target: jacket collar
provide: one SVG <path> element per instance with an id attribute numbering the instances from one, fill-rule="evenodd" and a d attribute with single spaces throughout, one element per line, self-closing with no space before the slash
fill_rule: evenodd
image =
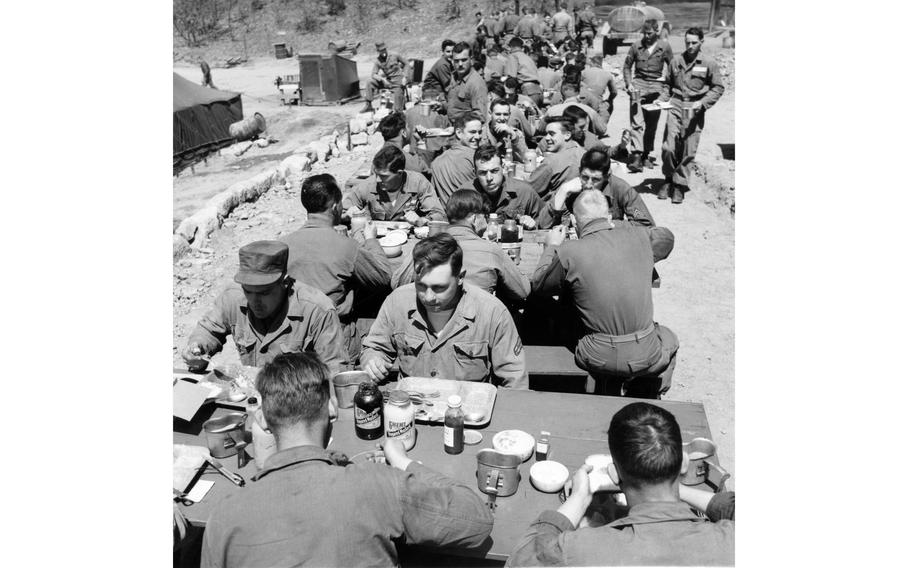
<path id="1" fill-rule="evenodd" d="M 327 450 L 316 446 L 309 445 L 307 446 L 298 446 L 277 452 L 267 459 L 263 469 L 252 477 L 253 481 L 257 481 L 270 473 L 287 467 L 305 462 L 323 462 L 329 465 L 337 465 Z"/>
<path id="2" fill-rule="evenodd" d="M 467 322 L 475 322 L 477 315 L 477 309 L 475 299 L 470 289 L 471 285 L 465 282 L 463 286 L 463 293 L 450 320 L 446 324 L 443 329 L 439 330 L 433 350 L 443 345 L 451 338 L 467 327 Z M 418 308 L 419 301 L 416 297 L 416 290 L 414 307 L 407 310 L 407 314 L 411 324 L 429 331 L 429 325 L 424 319 Z"/>
<path id="3" fill-rule="evenodd" d="M 610 230 L 614 228 L 608 220 L 603 218 L 595 219 L 589 222 L 582 227 L 580 229 L 578 237 L 581 239 L 594 233 L 606 230 Z"/>
<path id="4" fill-rule="evenodd" d="M 303 317 L 304 313 L 304 309 L 301 301 L 298 295 L 300 291 L 299 287 L 295 282 L 289 291 L 287 300 L 288 304 L 288 309 L 284 325 L 282 325 L 280 329 L 284 329 L 285 326 L 289 324 L 288 319 L 292 317 L 297 318 Z M 248 303 L 245 294 L 242 294 L 239 305 L 243 314 L 244 313 L 248 318 Z"/>
<path id="5" fill-rule="evenodd" d="M 707 522 L 707 519 L 698 516 L 689 505 L 681 501 L 674 502 L 654 502 L 640 503 L 632 507 L 627 516 L 609 523 L 608 527 L 617 527 L 665 522 L 670 521 L 684 521 Z"/>
<path id="6" fill-rule="evenodd" d="M 330 228 L 334 227 L 334 220 L 332 214 L 322 213 L 309 213 L 307 216 L 307 220 L 303 228 Z"/>

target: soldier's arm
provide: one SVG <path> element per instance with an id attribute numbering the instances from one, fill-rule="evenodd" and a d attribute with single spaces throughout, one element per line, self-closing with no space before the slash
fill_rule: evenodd
<path id="1" fill-rule="evenodd" d="M 623 76 L 625 84 L 626 89 L 631 88 L 632 82 L 632 69 L 634 64 L 635 58 L 634 60 L 635 45 L 633 45 L 629 50 L 626 58 L 624 62 L 623 71 Z"/>
<path id="2" fill-rule="evenodd" d="M 420 214 L 430 220 L 439 220 L 443 221 L 447 220 L 444 208 L 437 196 L 437 193 L 429 182 L 423 179 L 422 184 L 423 191 L 421 192 L 420 203 Z"/>
<path id="3" fill-rule="evenodd" d="M 525 354 L 521 340 L 512 318 L 504 306 L 500 304 L 499 311 L 495 320 L 491 348 L 491 358 L 493 374 L 500 387 L 511 388 L 528 389 L 529 385 L 528 375 L 525 363 Z"/>
<path id="4" fill-rule="evenodd" d="M 311 321 L 311 329 L 307 330 L 307 335 L 312 336 L 312 349 L 326 365 L 332 374 L 339 372 L 343 363 L 348 363 L 348 356 L 343 348 L 344 344 L 341 326 L 336 311 L 332 309 L 320 309 L 315 313 Z"/>
<path id="5" fill-rule="evenodd" d="M 389 286 L 389 274 L 391 270 L 389 261 L 375 237 L 366 240 L 363 245 L 359 246 L 354 260 L 353 275 L 355 281 L 362 289 L 369 290 Z"/>
<path id="6" fill-rule="evenodd" d="M 725 89 L 721 78 L 718 71 L 716 62 L 712 61 L 707 65 L 708 69 L 708 77 L 710 88 L 708 92 L 702 100 L 702 107 L 706 110 L 712 107 L 717 102 L 724 92 Z"/>
<path id="7" fill-rule="evenodd" d="M 362 344 L 363 346 L 361 357 L 361 364 L 371 358 L 378 358 L 387 364 L 391 364 L 397 358 L 397 349 L 393 339 L 395 328 L 390 311 L 395 309 L 389 296 L 383 303 L 376 318 Z"/>
<path id="8" fill-rule="evenodd" d="M 541 257 L 537 268 L 531 279 L 531 293 L 536 295 L 551 296 L 559 293 L 565 280 L 566 272 L 564 267 L 558 254 L 558 247 L 555 247 L 547 245 Z"/>
<path id="9" fill-rule="evenodd" d="M 546 194 L 553 174 L 552 168 L 546 160 L 532 172 L 527 181 L 534 190 L 537 195 L 541 196 Z"/>
<path id="10" fill-rule="evenodd" d="M 530 283 L 527 277 L 518 270 L 517 265 L 503 254 L 500 257 L 498 292 L 504 297 L 514 301 L 522 301 L 526 299 L 530 292 Z"/>
<path id="11" fill-rule="evenodd" d="M 620 204 L 625 217 L 627 219 L 634 224 L 647 227 L 654 226 L 654 219 L 640 195 L 635 189 L 630 186 L 619 196 Z"/>
<path id="12" fill-rule="evenodd" d="M 210 309 L 197 323 L 187 342 L 187 346 L 198 345 L 207 356 L 220 352 L 228 337 L 231 332 L 231 311 L 226 301 L 225 294 L 222 292 Z"/>

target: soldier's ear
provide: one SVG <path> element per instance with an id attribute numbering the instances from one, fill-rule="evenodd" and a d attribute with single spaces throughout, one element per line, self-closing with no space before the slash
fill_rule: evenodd
<path id="1" fill-rule="evenodd" d="M 682 454 L 682 461 L 680 471 L 680 476 L 684 476 L 687 472 L 689 467 L 690 462 L 688 454 L 684 451 Z"/>

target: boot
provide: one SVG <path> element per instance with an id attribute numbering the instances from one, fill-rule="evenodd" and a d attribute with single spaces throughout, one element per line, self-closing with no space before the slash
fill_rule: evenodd
<path id="1" fill-rule="evenodd" d="M 641 152 L 635 151 L 637 152 L 633 152 L 627 165 L 628 173 L 638 173 L 643 171 L 642 156 Z"/>
<path id="2" fill-rule="evenodd" d="M 365 105 L 360 111 L 360 113 L 372 113 L 374 109 L 373 110 L 372 102 L 370 101 L 366 101 Z"/>
<path id="3" fill-rule="evenodd" d="M 672 200 L 671 200 L 673 204 L 681 204 L 684 200 L 684 193 L 683 189 L 679 186 L 674 186 L 674 192 L 673 190 Z"/>
<path id="4" fill-rule="evenodd" d="M 668 199 L 670 191 L 673 185 L 671 181 L 666 181 L 660 188 L 656 198 L 663 200 Z"/>

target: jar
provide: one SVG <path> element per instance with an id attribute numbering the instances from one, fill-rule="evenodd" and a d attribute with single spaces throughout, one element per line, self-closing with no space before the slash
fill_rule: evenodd
<path id="1" fill-rule="evenodd" d="M 370 380 L 361 383 L 354 397 L 354 408 L 355 432 L 358 438 L 365 440 L 373 440 L 381 437 L 384 431 L 383 420 L 383 409 L 382 394 L 374 381 Z"/>
<path id="2" fill-rule="evenodd" d="M 492 241 L 498 241 L 500 234 L 500 227 L 498 214 L 492 212 L 489 216 L 488 225 L 484 236 L 487 240 Z"/>
<path id="3" fill-rule="evenodd" d="M 394 390 L 390 393 L 388 402 L 384 408 L 384 416 L 385 434 L 388 440 L 400 440 L 404 446 L 405 451 L 411 450 L 416 443 L 415 412 L 410 400 L 410 396 L 406 391 Z"/>
<path id="4" fill-rule="evenodd" d="M 353 232 L 366 226 L 368 218 L 366 213 L 357 213 L 352 216 L 350 224 L 351 232 Z"/>
<path id="5" fill-rule="evenodd" d="M 500 241 L 503 243 L 515 243 L 519 242 L 519 230 L 517 222 L 515 219 L 508 219 L 504 221 L 500 234 Z"/>

